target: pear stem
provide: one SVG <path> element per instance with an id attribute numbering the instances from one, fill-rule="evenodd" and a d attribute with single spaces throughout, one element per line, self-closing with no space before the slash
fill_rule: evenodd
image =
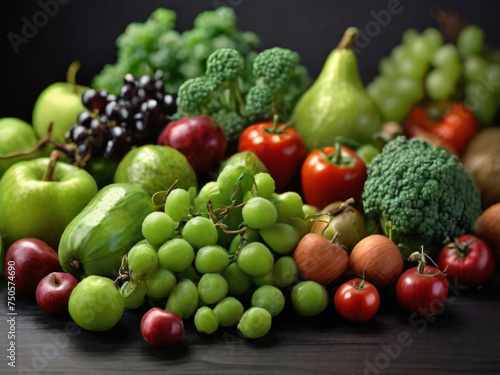
<path id="1" fill-rule="evenodd" d="M 53 174 L 55 169 L 55 166 L 60 156 L 59 151 L 55 150 L 53 150 L 50 155 L 50 159 L 48 167 L 45 175 L 43 179 L 45 181 L 52 181 Z"/>
<path id="2" fill-rule="evenodd" d="M 67 71 L 66 77 L 66 81 L 72 85 L 73 92 L 77 95 L 76 72 L 80 69 L 81 65 L 79 61 L 75 60 L 70 65 Z"/>
<path id="3" fill-rule="evenodd" d="M 354 44 L 355 37 L 359 34 L 358 29 L 355 27 L 350 27 L 348 28 L 347 28 L 340 42 L 337 47 L 337 48 L 342 49 L 351 49 L 351 48 Z"/>

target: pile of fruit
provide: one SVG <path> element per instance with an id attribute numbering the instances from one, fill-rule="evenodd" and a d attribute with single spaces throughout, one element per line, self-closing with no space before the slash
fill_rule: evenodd
<path id="1" fill-rule="evenodd" d="M 349 27 L 337 47 L 331 52 L 318 79 L 311 85 L 297 53 L 279 46 L 256 53 L 256 36 L 236 30 L 233 11 L 223 8 L 199 15 L 193 30 L 180 34 L 173 30 L 173 12 L 158 9 L 144 25 L 132 24 L 118 41 L 119 61 L 96 77 L 92 88 L 75 85 L 75 65 L 70 68 L 67 83 L 55 83 L 42 93 L 34 108 L 33 126 L 13 118 L 0 119 L 0 136 L 8 141 L 0 145 L 0 257 L 9 289 L 21 294 L 35 294 L 39 307 L 50 314 L 68 314 L 80 327 L 93 332 L 114 328 L 127 310 L 145 310 L 139 330 L 150 345 L 173 345 L 184 336 L 184 321 L 191 318 L 198 333 L 215 334 L 222 326 L 253 340 L 267 335 L 275 318 L 288 305 L 299 316 L 318 316 L 330 306 L 345 320 L 363 323 L 377 314 L 383 290 L 394 294 L 400 306 L 412 314 L 433 315 L 443 309 L 451 283 L 472 288 L 483 286 L 495 272 L 495 255 L 500 258 L 500 194 L 497 184 L 488 181 L 500 178 L 499 128 L 491 125 L 498 108 L 498 92 L 493 91 L 484 104 L 470 105 L 484 75 L 494 80 L 498 70 L 497 53 L 485 47 L 481 29 L 470 25 L 460 33 L 456 44 L 443 44 L 444 37 L 438 29 L 405 32 L 402 45 L 380 63 L 381 73 L 365 90 L 359 76 L 356 54 L 351 50 L 358 30 Z M 140 39 L 143 54 L 131 54 Z M 189 45 L 195 55 L 181 55 Z M 172 50 L 184 60 L 172 61 Z M 114 81 L 120 71 L 120 84 Z"/>

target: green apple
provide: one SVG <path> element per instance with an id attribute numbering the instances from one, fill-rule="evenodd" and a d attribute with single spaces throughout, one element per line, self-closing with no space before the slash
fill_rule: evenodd
<path id="1" fill-rule="evenodd" d="M 43 156 L 42 151 L 39 151 L 25 155 L 6 158 L 1 158 L 1 156 L 17 152 L 27 151 L 34 148 L 38 144 L 38 139 L 32 126 L 19 118 L 0 118 L 0 178 L 9 167 L 19 161 L 37 158 Z"/>
<path id="2" fill-rule="evenodd" d="M 75 84 L 75 75 L 79 65 L 72 64 L 68 70 L 67 82 L 57 82 L 49 86 L 40 94 L 35 103 L 33 111 L 32 123 L 38 137 L 42 138 L 46 136 L 50 123 L 53 121 L 52 140 L 61 143 L 65 143 L 65 134 L 70 126 L 76 124 L 78 115 L 86 110 L 82 103 L 82 95 L 89 88 Z"/>
<path id="3" fill-rule="evenodd" d="M 50 158 L 39 158 L 27 161 L 20 161 L 7 170 L 0 180 L 0 234 L 3 238 L 7 247 L 17 240 L 23 238 L 37 238 L 49 244 L 52 248 L 57 249 L 60 238 L 66 226 L 87 204 L 97 193 L 98 187 L 93 177 L 85 170 L 61 161 L 57 161 L 58 151 L 53 151 Z"/>

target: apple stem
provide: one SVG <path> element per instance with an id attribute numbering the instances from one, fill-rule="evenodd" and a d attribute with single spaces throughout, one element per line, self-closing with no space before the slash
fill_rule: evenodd
<path id="1" fill-rule="evenodd" d="M 53 150 L 50 155 L 49 165 L 48 166 L 47 171 L 43 179 L 45 181 L 52 181 L 53 174 L 55 169 L 55 166 L 60 156 L 59 151 L 55 150 Z"/>
<path id="2" fill-rule="evenodd" d="M 66 81 L 72 85 L 73 91 L 76 95 L 77 93 L 76 74 L 79 69 L 81 65 L 79 61 L 75 60 L 70 65 L 67 71 L 66 77 Z"/>

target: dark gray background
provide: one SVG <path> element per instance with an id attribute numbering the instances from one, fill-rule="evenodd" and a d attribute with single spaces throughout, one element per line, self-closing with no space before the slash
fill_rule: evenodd
<path id="1" fill-rule="evenodd" d="M 30 122 L 32 108 L 38 94 L 51 83 L 64 80 L 67 67 L 71 61 L 78 59 L 83 65 L 76 78 L 80 84 L 88 85 L 94 75 L 98 73 L 106 63 L 113 63 L 116 59 L 115 39 L 131 21 L 143 22 L 155 8 L 164 7 L 176 10 L 178 16 L 177 29 L 181 31 L 191 28 L 193 19 L 200 11 L 212 9 L 223 4 L 233 7 L 237 15 L 239 29 L 256 31 L 262 41 L 262 48 L 277 46 L 290 48 L 300 53 L 303 63 L 309 70 L 312 77 L 316 77 L 327 55 L 336 45 L 347 27 L 356 26 L 363 31 L 371 23 L 376 22 L 374 14 L 386 9 L 397 0 L 346 0 L 342 1 L 324 0 L 114 0 L 62 0 L 57 13 L 25 44 L 21 44 L 16 54 L 6 35 L 12 32 L 20 35 L 24 17 L 31 20 L 36 12 L 42 10 L 37 0 L 1 0 L 0 8 L 0 117 L 15 116 Z M 500 3 L 496 0 L 483 1 L 461 0 L 434 1 L 399 0 L 398 14 L 393 14 L 386 26 L 381 26 L 378 34 L 370 38 L 369 43 L 358 53 L 361 75 L 364 82 L 369 82 L 377 72 L 377 62 L 399 43 L 403 31 L 410 27 L 422 30 L 430 26 L 438 26 L 430 14 L 433 8 L 438 6 L 448 10 L 455 10 L 471 23 L 475 23 L 486 29 L 488 45 L 500 47 Z"/>

